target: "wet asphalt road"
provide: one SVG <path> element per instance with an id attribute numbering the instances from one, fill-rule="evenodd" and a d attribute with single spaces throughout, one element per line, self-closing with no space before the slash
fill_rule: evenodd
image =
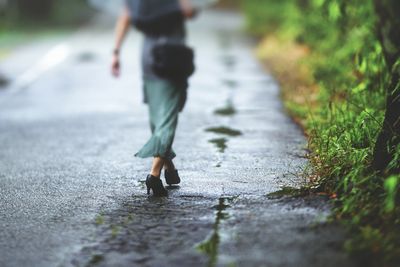
<path id="1" fill-rule="evenodd" d="M 343 233 L 338 227 L 325 224 L 330 208 L 323 198 L 268 198 L 267 194 L 278 190 L 283 186 L 299 187 L 305 180 L 302 175 L 306 166 L 306 142 L 301 132 L 284 113 L 279 97 L 279 88 L 273 78 L 264 72 L 252 53 L 254 43 L 242 34 L 242 18 L 232 13 L 209 11 L 189 26 L 190 44 L 196 48 L 198 71 L 191 81 L 188 104 L 181 117 L 175 144 L 177 155 L 176 164 L 184 181 L 178 188 L 169 188 L 169 198 L 155 199 L 145 195 L 144 180 L 151 162 L 132 157 L 150 136 L 146 106 L 141 103 L 141 86 L 138 54 L 141 37 L 136 33 L 131 34 L 123 53 L 123 74 L 120 80 L 111 79 L 108 68 L 113 40 L 112 35 L 113 21 L 99 16 L 91 26 L 80 30 L 70 36 L 49 38 L 19 48 L 0 64 L 0 71 L 15 82 L 0 92 L 0 266 L 290 266 L 355 266 L 342 251 Z"/>

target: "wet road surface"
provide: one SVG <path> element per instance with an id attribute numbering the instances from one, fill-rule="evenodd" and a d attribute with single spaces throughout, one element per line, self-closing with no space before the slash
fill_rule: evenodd
<path id="1" fill-rule="evenodd" d="M 242 33 L 243 18 L 231 13 L 210 11 L 189 25 L 190 44 L 195 47 L 198 72 L 192 79 L 187 106 L 181 117 L 174 147 L 178 155 L 176 163 L 184 182 L 179 187 L 169 188 L 169 198 L 156 199 L 145 195 L 144 180 L 150 166 L 150 161 L 133 158 L 133 154 L 142 146 L 149 136 L 146 106 L 141 103 L 141 85 L 139 67 L 140 36 L 136 32 L 131 34 L 123 53 L 122 79 L 116 81 L 110 77 L 108 68 L 113 40 L 112 34 L 113 22 L 103 17 L 97 18 L 91 27 L 84 28 L 67 38 L 46 40 L 21 48 L 0 63 L 0 71 L 13 82 L 0 93 L 0 266 L 279 266 L 355 266 L 342 251 L 343 233 L 338 227 L 326 223 L 330 211 L 326 200 L 318 197 L 296 198 L 269 198 L 268 194 L 279 190 L 284 186 L 300 187 L 305 181 L 303 174 L 307 167 L 306 142 L 301 132 L 286 115 L 280 102 L 278 85 L 262 68 L 252 54 L 254 43 Z"/>

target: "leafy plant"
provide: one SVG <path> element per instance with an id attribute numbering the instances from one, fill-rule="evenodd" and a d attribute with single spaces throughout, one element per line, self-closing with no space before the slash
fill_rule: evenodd
<path id="1" fill-rule="evenodd" d="M 305 65 L 311 75 L 303 79 L 310 80 L 318 87 L 317 104 L 304 107 L 308 102 L 295 102 L 289 94 L 298 94 L 298 88 L 283 76 L 280 80 L 283 87 L 288 88 L 283 95 L 290 113 L 299 116 L 309 138 L 310 160 L 319 179 L 314 179 L 322 190 L 338 196 L 336 203 L 336 216 L 348 225 L 352 232 L 352 239 L 348 241 L 346 246 L 350 251 L 363 254 L 363 258 L 368 259 L 365 255 L 371 256 L 378 260 L 384 260 L 388 266 L 400 259 L 400 233 L 399 226 L 400 210 L 399 203 L 400 179 L 398 174 L 389 175 L 385 172 L 375 172 L 372 166 L 376 141 L 384 123 L 387 89 L 392 84 L 393 72 L 388 67 L 380 40 L 377 33 L 379 29 L 377 11 L 372 0 L 242 0 L 242 7 L 246 14 L 248 30 L 258 37 L 273 36 L 283 44 L 293 42 L 309 48 L 310 52 L 297 64 L 301 67 Z M 392 159 L 388 166 L 389 170 L 400 170 L 400 146 L 391 148 Z M 309 95 L 316 91 L 309 86 Z M 278 49 L 275 53 L 289 53 Z"/>

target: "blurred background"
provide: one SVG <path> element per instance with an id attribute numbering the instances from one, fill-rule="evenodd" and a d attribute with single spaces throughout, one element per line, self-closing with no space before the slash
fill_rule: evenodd
<path id="1" fill-rule="evenodd" d="M 50 28 L 52 26 L 68 26 L 65 24 L 76 25 L 87 20 L 88 16 L 93 13 L 93 8 L 91 8 L 88 1 L 84 0 L 73 0 L 69 1 L 51 0 L 0 0 L 1 27 L 1 31 L 15 29 L 15 27 L 43 26 L 45 25 Z"/>
<path id="2" fill-rule="evenodd" d="M 395 262 L 400 256 L 399 220 L 400 214 L 400 141 L 398 117 L 399 112 L 400 84 L 398 76 L 400 63 L 400 18 L 400 1 L 396 0 L 211 0 L 192 1 L 200 9 L 213 8 L 223 12 L 206 18 L 193 34 L 199 53 L 214 61 L 220 56 L 228 66 L 234 65 L 242 50 L 235 34 L 245 30 L 257 58 L 279 83 L 281 95 L 286 110 L 302 128 L 309 139 L 309 159 L 313 167 L 312 181 L 318 189 L 337 201 L 336 217 L 348 225 L 352 235 L 346 244 L 346 249 L 357 254 L 373 255 L 373 261 Z M 20 90 L 27 87 L 40 88 L 33 97 L 23 96 L 7 106 L 6 94 L 0 94 L 1 120 L 16 117 L 25 119 L 37 116 L 49 116 L 48 112 L 81 113 L 92 111 L 131 111 L 133 104 L 141 103 L 140 97 L 131 95 L 132 83 L 140 80 L 138 64 L 126 63 L 134 74 L 123 78 L 118 86 L 109 76 L 108 68 L 113 44 L 113 29 L 116 17 L 122 6 L 123 0 L 0 0 L 0 93 Z M 221 70 L 206 62 L 200 56 L 198 60 L 200 72 L 194 79 L 198 87 L 210 85 L 212 77 L 221 77 Z M 130 42 L 133 48 L 123 52 L 127 58 L 138 58 L 139 42 Z M 61 67 L 57 75 L 44 75 L 52 68 L 68 58 L 68 66 Z M 232 52 L 236 58 L 225 54 L 229 47 L 239 46 Z M 110 94 L 109 88 L 120 88 L 119 94 Z M 212 46 L 210 40 L 218 40 L 218 49 Z M 244 80 L 238 69 L 235 78 Z M 63 102 L 68 90 L 73 93 Z M 225 79 L 233 87 L 238 86 L 230 80 Z M 218 50 L 218 56 L 211 53 L 212 49 Z M 130 38 L 140 38 L 136 32 Z M 43 78 L 37 83 L 33 84 L 39 77 Z M 27 104 L 21 104 L 24 97 Z"/>
<path id="3" fill-rule="evenodd" d="M 39 37 L 63 34 L 70 32 L 88 23 L 95 15 L 100 13 L 105 14 L 109 17 L 110 21 L 115 20 L 117 16 L 123 7 L 124 0 L 71 0 L 67 1 L 57 0 L 0 0 L 0 59 L 5 57 L 15 45 L 20 45 Z M 206 8 L 218 2 L 217 0 L 195 0 L 192 1 L 197 8 Z"/>
<path id="4" fill-rule="evenodd" d="M 89 5 L 88 1 L 82 0 L 73 0 L 69 1 L 53 0 L 0 0 L 0 60 L 5 58 L 10 52 L 18 46 L 31 42 L 40 38 L 65 34 L 88 22 L 96 12 L 96 9 Z"/>

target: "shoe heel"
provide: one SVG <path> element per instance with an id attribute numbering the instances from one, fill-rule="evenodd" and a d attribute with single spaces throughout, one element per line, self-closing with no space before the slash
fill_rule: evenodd
<path id="1" fill-rule="evenodd" d="M 153 192 L 153 195 L 158 197 L 163 196 L 167 196 L 168 194 L 168 192 L 164 187 L 160 179 L 156 177 L 149 175 L 146 180 L 146 182 L 147 194 L 150 195 L 150 190 L 154 191 Z"/>

